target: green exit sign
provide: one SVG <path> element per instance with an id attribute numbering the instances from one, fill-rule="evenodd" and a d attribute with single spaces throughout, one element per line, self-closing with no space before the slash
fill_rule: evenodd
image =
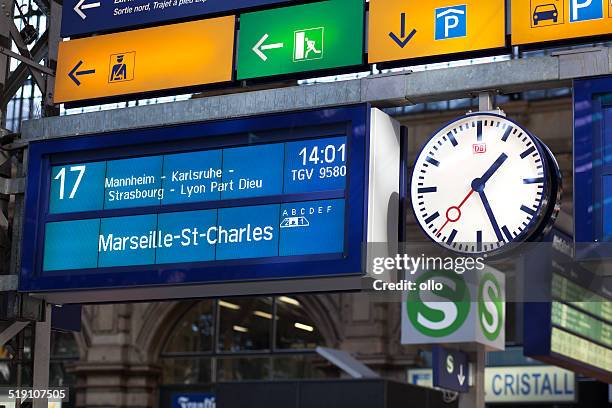
<path id="1" fill-rule="evenodd" d="M 239 44 L 237 70 L 238 79 L 245 79 L 326 69 L 363 64 L 364 14 L 364 0 L 331 0 L 322 2 L 242 14 L 240 20 Z"/>

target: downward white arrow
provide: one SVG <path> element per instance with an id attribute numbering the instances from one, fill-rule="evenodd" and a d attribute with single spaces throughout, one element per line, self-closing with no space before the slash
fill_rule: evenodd
<path id="1" fill-rule="evenodd" d="M 460 365 L 459 368 L 458 380 L 460 385 L 463 386 L 464 383 L 466 378 L 463 373 L 463 365 Z"/>
<path id="2" fill-rule="evenodd" d="M 86 14 L 81 10 L 83 10 L 100 7 L 101 6 L 101 2 L 97 2 L 86 4 L 82 4 L 86 1 L 84 0 L 79 0 L 76 5 L 75 4 L 74 10 L 83 20 L 86 19 Z"/>
<path id="3" fill-rule="evenodd" d="M 262 37 L 255 45 L 252 49 L 264 62 L 269 58 L 261 51 L 272 49 L 283 48 L 285 44 L 281 43 L 276 43 L 264 45 L 262 44 L 268 39 L 269 35 L 265 33 Z M 83 1 L 85 0 L 80 0 Z"/>

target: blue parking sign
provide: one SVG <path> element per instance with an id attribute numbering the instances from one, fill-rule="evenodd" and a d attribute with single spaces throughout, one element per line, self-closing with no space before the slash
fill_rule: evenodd
<path id="1" fill-rule="evenodd" d="M 467 7 L 465 4 L 454 6 L 444 7 L 435 9 L 435 40 L 441 40 L 464 37 L 467 35 Z"/>
<path id="2" fill-rule="evenodd" d="M 570 22 L 577 22 L 593 20 L 599 19 L 603 18 L 603 0 L 570 0 Z"/>

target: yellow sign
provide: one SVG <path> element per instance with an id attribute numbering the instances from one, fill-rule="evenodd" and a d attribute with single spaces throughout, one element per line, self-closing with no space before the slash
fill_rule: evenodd
<path id="1" fill-rule="evenodd" d="M 512 0 L 512 44 L 517 45 L 599 35 L 612 34 L 612 0 Z"/>
<path id="2" fill-rule="evenodd" d="M 232 81 L 235 28 L 235 16 L 229 16 L 211 19 L 137 30 L 68 41 L 60 43 L 54 101 L 56 103 L 70 102 L 179 88 L 191 87 L 206 84 Z"/>
<path id="3" fill-rule="evenodd" d="M 370 0 L 369 35 L 368 61 L 373 63 L 448 54 L 452 54 L 485 49 L 500 48 L 505 46 L 505 0 Z"/>

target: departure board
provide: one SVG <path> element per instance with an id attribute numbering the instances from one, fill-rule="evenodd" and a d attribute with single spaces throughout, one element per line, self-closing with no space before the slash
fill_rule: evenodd
<path id="1" fill-rule="evenodd" d="M 608 377 L 612 371 L 612 354 L 610 348 L 602 346 L 570 333 L 553 327 L 551 335 L 551 352 L 553 353 L 575 361 L 585 365 L 591 366 L 601 370 L 606 373 Z"/>
<path id="2" fill-rule="evenodd" d="M 580 286 L 561 274 L 553 273 L 552 278 L 552 301 L 551 323 L 553 328 L 551 334 L 551 351 L 612 373 L 612 301 L 593 291 Z"/>
<path id="3" fill-rule="evenodd" d="M 266 196 L 271 197 L 272 204 L 114 217 L 92 218 L 47 223 L 45 237 L 43 271 L 113 267 L 313 254 L 342 253 L 344 246 L 344 199 L 322 200 L 285 203 L 281 196 L 293 193 L 336 192 L 343 197 L 346 181 L 347 142 L 344 136 L 339 137 L 162 155 L 56 166 L 51 167 L 49 210 L 51 214 L 153 207 L 163 208 L 178 204 L 236 200 Z M 66 251 L 74 255 L 66 258 Z"/>
<path id="4" fill-rule="evenodd" d="M 269 196 L 274 204 L 115 217 L 93 218 L 48 223 L 46 227 L 43 271 L 221 260 L 311 254 L 342 253 L 344 245 L 344 199 L 283 203 L 281 196 L 294 193 L 336 192 L 343 197 L 346 181 L 347 142 L 344 137 L 338 137 L 161 155 L 55 166 L 51 167 L 49 213 L 54 214 L 129 208 L 168 207 L 178 204 L 235 200 Z M 66 250 L 75 255 L 66 258 Z"/>
<path id="5" fill-rule="evenodd" d="M 571 254 L 559 250 L 571 248 L 571 238 L 557 230 L 551 233 L 552 252 L 548 258 L 541 253 L 536 255 L 537 259 L 528 259 L 529 272 L 539 275 L 528 281 L 526 291 L 528 300 L 532 293 L 542 294 L 547 292 L 551 301 L 544 303 L 526 302 L 524 315 L 525 327 L 524 347 L 527 355 L 589 375 L 605 381 L 612 381 L 612 289 L 606 279 L 595 274 L 572 260 Z M 545 286 L 533 285 L 535 281 L 545 282 Z M 543 300 L 540 296 L 535 299 Z"/>
<path id="6" fill-rule="evenodd" d="M 553 325 L 567 331 L 573 332 L 589 340 L 602 343 L 605 346 L 612 348 L 612 325 L 608 322 L 599 320 L 568 305 L 558 302 L 553 302 L 552 307 L 552 321 Z"/>
<path id="7" fill-rule="evenodd" d="M 367 215 L 368 106 L 332 109 L 148 129 L 37 142 L 30 145 L 21 289 L 31 291 L 78 290 L 92 288 L 136 287 L 322 276 L 326 277 L 364 274 L 361 262 Z"/>
<path id="8" fill-rule="evenodd" d="M 558 274 L 553 274 L 552 279 L 552 297 L 563 301 L 568 302 L 575 308 L 591 314 L 598 318 L 612 323 L 612 302 L 606 300 L 605 298 L 579 286 L 563 276 Z M 586 299 L 580 301 L 577 299 Z"/>

